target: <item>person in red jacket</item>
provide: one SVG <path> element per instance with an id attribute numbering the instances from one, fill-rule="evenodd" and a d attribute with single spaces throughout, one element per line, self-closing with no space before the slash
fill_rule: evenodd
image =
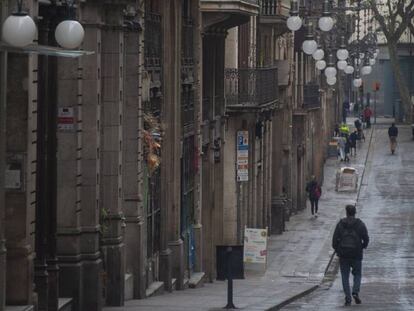
<path id="1" fill-rule="evenodd" d="M 367 128 L 370 128 L 371 126 L 371 124 L 370 119 L 373 113 L 369 106 L 367 105 L 364 110 L 363 113 L 365 121 L 367 124 Z"/>

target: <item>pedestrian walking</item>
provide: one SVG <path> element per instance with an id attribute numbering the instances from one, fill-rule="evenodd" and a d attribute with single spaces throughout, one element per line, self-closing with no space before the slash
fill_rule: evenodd
<path id="1" fill-rule="evenodd" d="M 364 110 L 363 113 L 365 121 L 367 125 L 367 128 L 370 128 L 371 126 L 370 117 L 371 119 L 372 114 L 373 114 L 371 109 L 370 109 L 369 105 L 367 105 Z"/>
<path id="2" fill-rule="evenodd" d="M 388 134 L 389 136 L 391 153 L 394 154 L 397 146 L 398 129 L 395 125 L 395 123 L 392 123 L 391 127 L 388 130 Z"/>
<path id="3" fill-rule="evenodd" d="M 345 161 L 345 148 L 346 142 L 344 137 L 342 136 L 338 138 L 337 139 L 338 147 L 338 151 L 341 163 L 343 161 Z"/>
<path id="4" fill-rule="evenodd" d="M 335 229 L 332 241 L 332 246 L 339 258 L 340 268 L 342 279 L 343 290 L 345 294 L 345 306 L 351 305 L 352 297 L 354 298 L 356 304 L 361 304 L 361 300 L 359 296 L 362 274 L 362 268 L 363 250 L 369 245 L 369 238 L 367 229 L 363 221 L 355 217 L 356 213 L 356 207 L 353 205 L 347 205 L 345 208 L 347 217 L 340 220 Z M 353 275 L 353 282 L 352 293 L 350 287 L 349 278 L 351 270 Z"/>
<path id="5" fill-rule="evenodd" d="M 339 124 L 336 124 L 334 130 L 334 137 L 339 137 L 340 135 Z"/>
<path id="6" fill-rule="evenodd" d="M 352 155 L 356 156 L 356 146 L 358 138 L 358 134 L 356 129 L 349 137 L 350 143 L 350 151 L 352 157 Z"/>
<path id="7" fill-rule="evenodd" d="M 354 122 L 355 127 L 357 131 L 358 136 L 358 140 L 362 140 L 362 138 L 365 142 L 365 138 L 362 128 L 362 124 L 360 120 L 358 119 L 357 118 Z"/>
<path id="8" fill-rule="evenodd" d="M 342 117 L 343 123 L 346 123 L 347 115 L 350 108 L 350 105 L 348 101 L 344 101 L 343 103 L 342 112 Z"/>
<path id="9" fill-rule="evenodd" d="M 345 154 L 345 162 L 349 162 L 350 160 L 349 156 L 351 148 L 351 143 L 349 137 L 349 135 L 345 135 L 345 150 L 344 148 Z"/>
<path id="10" fill-rule="evenodd" d="M 316 180 L 315 176 L 312 176 L 306 187 L 306 192 L 308 192 L 309 198 L 311 205 L 311 213 L 316 219 L 318 216 L 318 202 L 321 196 L 322 192 L 322 190 L 320 186 Z"/>

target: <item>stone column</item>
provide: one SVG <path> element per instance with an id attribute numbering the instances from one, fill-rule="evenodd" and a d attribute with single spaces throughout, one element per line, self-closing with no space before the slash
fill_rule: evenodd
<path id="1" fill-rule="evenodd" d="M 144 217 L 142 194 L 143 176 L 143 159 L 142 132 L 143 128 L 142 107 L 142 94 L 141 85 L 143 65 L 143 32 L 138 32 L 134 29 L 128 29 L 124 40 L 126 57 L 123 65 L 125 69 L 125 86 L 124 95 L 125 99 L 124 108 L 124 142 L 123 146 L 124 150 L 123 167 L 123 206 L 127 225 L 125 231 L 126 271 L 128 277 L 133 277 L 133 290 L 132 297 L 126 298 L 145 298 L 146 281 L 145 276 L 145 267 L 146 253 Z M 142 21 L 143 16 L 139 17 Z"/>
<path id="2" fill-rule="evenodd" d="M 5 174 L 4 174 L 6 166 L 6 146 L 5 142 L 6 138 L 6 103 L 7 99 L 6 95 L 7 89 L 7 53 L 2 51 L 0 54 L 0 311 L 3 311 L 5 307 L 6 297 L 6 253 L 5 226 Z M 7 15 L 8 11 L 6 5 L 7 2 L 2 1 L 0 4 L 0 23 L 2 24 Z"/>
<path id="3" fill-rule="evenodd" d="M 102 296 L 104 275 L 100 249 L 100 233 L 107 227 L 100 227 L 101 206 L 102 202 L 100 189 L 101 183 L 101 155 L 102 141 L 101 136 L 102 124 L 102 31 L 100 26 L 102 23 L 101 8 L 97 3 L 87 2 L 80 7 L 79 18 L 85 29 L 85 38 L 82 46 L 84 50 L 95 51 L 93 55 L 80 58 L 78 62 L 78 83 L 77 88 L 78 92 L 77 147 L 77 163 L 76 200 L 77 210 L 80 217 L 79 223 L 80 227 L 80 262 L 69 259 L 63 264 L 64 258 L 60 258 L 60 263 L 62 279 L 71 280 L 65 284 L 61 283 L 61 290 L 76 292 L 79 297 L 78 310 L 90 310 L 94 311 L 101 310 L 103 302 Z"/>
<path id="4" fill-rule="evenodd" d="M 276 111 L 273 119 L 272 134 L 273 138 L 272 147 L 272 187 L 271 191 L 272 195 L 271 216 L 271 225 L 270 232 L 273 234 L 280 234 L 283 230 L 283 223 L 284 207 L 282 203 L 283 202 L 281 198 L 283 181 L 282 182 L 283 174 L 283 156 L 282 152 L 283 148 L 283 135 L 280 135 L 284 132 L 283 127 L 283 111 Z"/>
<path id="5" fill-rule="evenodd" d="M 6 263 L 5 218 L 5 181 L 4 177 L 6 156 L 5 146 L 6 132 L 6 119 L 5 115 L 6 111 L 6 101 L 7 79 L 7 54 L 4 52 L 0 52 L 0 311 L 3 311 L 5 307 L 6 293 Z M 2 20 L 0 17 L 0 23 Z"/>
<path id="6" fill-rule="evenodd" d="M 124 121 L 125 117 L 123 112 L 124 104 L 124 80 L 125 76 L 124 59 L 125 48 L 124 39 L 124 34 L 121 28 L 122 22 L 122 8 L 116 4 L 105 6 L 106 16 L 105 27 L 102 33 L 102 133 L 101 167 L 102 171 L 101 178 L 101 185 L 102 213 L 104 217 L 103 224 L 107 228 L 103 228 L 102 245 L 106 274 L 106 304 L 113 306 L 124 305 L 125 263 L 123 236 L 124 219 L 123 210 L 123 171 L 122 167 L 124 144 L 123 137 Z"/>
<path id="7" fill-rule="evenodd" d="M 32 58 L 21 54 L 8 54 L 7 74 L 8 84 L 6 98 L 7 103 L 6 114 L 6 169 L 17 174 L 13 184 L 6 185 L 5 204 L 5 229 L 7 253 L 7 277 L 6 290 L 7 304 L 19 304 L 24 305 L 33 303 L 33 258 L 31 233 L 33 232 L 34 212 L 36 201 L 34 197 L 36 192 L 34 179 L 36 158 L 36 113 L 37 91 L 36 93 L 37 81 L 36 74 L 32 74 L 37 67 Z"/>
<path id="8" fill-rule="evenodd" d="M 195 162 L 196 164 L 194 182 L 194 208 L 195 214 L 193 227 L 195 246 L 195 261 L 194 272 L 203 272 L 203 242 L 202 197 L 202 172 L 201 168 L 202 136 L 201 130 L 202 122 L 202 48 L 201 25 L 202 21 L 200 7 L 200 0 L 192 0 L 192 14 L 194 22 L 193 42 L 194 48 L 194 75 L 195 79 L 194 84 L 194 110 L 195 144 Z"/>
<path id="9" fill-rule="evenodd" d="M 163 42 L 164 52 L 163 56 L 164 80 L 164 92 L 162 122 L 165 128 L 163 139 L 161 173 L 162 205 L 161 210 L 166 209 L 166 213 L 161 215 L 161 228 L 162 234 L 161 243 L 162 251 L 160 259 L 160 275 L 165 285 L 165 290 L 171 290 L 169 277 L 171 271 L 167 271 L 169 260 L 171 260 L 171 269 L 172 277 L 177 278 L 177 289 L 183 289 L 184 283 L 184 251 L 183 242 L 180 236 L 180 184 L 181 172 L 180 168 L 181 148 L 181 107 L 180 103 L 181 77 L 181 1 L 177 0 L 165 0 L 163 6 Z M 172 250 L 169 255 L 168 250 Z M 167 240 L 168 245 L 164 244 Z"/>

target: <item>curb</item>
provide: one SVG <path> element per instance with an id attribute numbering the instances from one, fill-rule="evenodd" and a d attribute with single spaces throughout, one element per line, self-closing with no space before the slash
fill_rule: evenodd
<path id="1" fill-rule="evenodd" d="M 332 252 L 334 253 L 330 256 L 330 259 L 324 273 L 324 277 L 320 283 L 320 284 L 314 286 L 289 298 L 270 308 L 266 309 L 266 311 L 275 311 L 279 310 L 289 304 L 306 296 L 310 294 L 319 288 L 322 283 L 323 283 L 329 269 L 330 269 L 335 257 L 336 252 Z M 357 197 L 356 202 L 358 202 L 360 194 L 361 187 L 362 187 L 366 169 L 366 165 L 369 157 L 369 151 L 371 147 L 372 140 L 373 136 L 374 128 L 373 126 L 370 132 L 370 138 L 369 140 L 368 149 L 364 163 L 364 171 L 362 172 L 360 185 L 358 189 Z"/>
<path id="2" fill-rule="evenodd" d="M 265 310 L 268 311 L 275 311 L 279 310 L 285 306 L 291 303 L 308 295 L 313 292 L 320 287 L 319 283 L 318 285 L 315 285 L 308 289 L 295 295 L 268 309 Z"/>

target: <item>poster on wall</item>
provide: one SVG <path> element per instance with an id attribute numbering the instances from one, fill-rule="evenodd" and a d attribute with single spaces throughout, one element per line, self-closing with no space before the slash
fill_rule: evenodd
<path id="1" fill-rule="evenodd" d="M 258 263 L 266 265 L 267 259 L 268 229 L 245 228 L 244 237 L 244 263 Z"/>
<path id="2" fill-rule="evenodd" d="M 249 177 L 248 171 L 249 159 L 249 146 L 248 131 L 238 131 L 237 134 L 237 145 L 236 143 L 237 151 L 236 149 L 237 157 L 237 164 L 236 162 L 237 168 L 237 181 L 239 182 L 248 181 Z"/>
<path id="3" fill-rule="evenodd" d="M 64 131 L 62 132 L 68 131 L 72 131 L 75 129 L 74 126 L 75 121 L 74 118 L 74 111 L 73 107 L 59 107 L 58 110 L 57 127 L 59 131 Z"/>

